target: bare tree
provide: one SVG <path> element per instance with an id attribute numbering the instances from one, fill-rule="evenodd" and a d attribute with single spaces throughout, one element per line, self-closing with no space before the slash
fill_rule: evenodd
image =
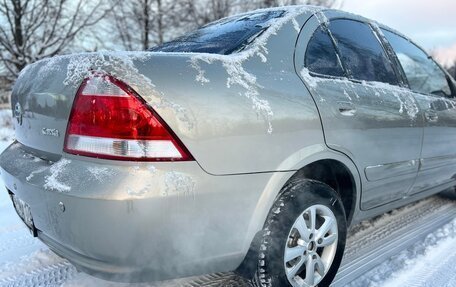
<path id="1" fill-rule="evenodd" d="M 112 17 L 113 15 L 123 45 L 128 49 L 136 49 L 140 46 L 144 49 L 153 44 L 159 44 L 189 30 L 206 24 L 213 21 L 245 10 L 240 7 L 249 7 L 246 1 L 238 0 L 182 0 L 178 1 L 166 0 L 134 0 L 121 3 L 121 9 L 113 10 Z M 133 34 L 142 35 L 141 38 Z"/>
<path id="2" fill-rule="evenodd" d="M 263 8 L 279 6 L 292 5 L 311 5 L 320 6 L 331 7 L 335 7 L 340 5 L 342 1 L 340 0 L 262 0 L 260 1 L 256 1 L 258 6 Z"/>
<path id="3" fill-rule="evenodd" d="M 4 66 L 10 78 L 15 78 L 22 69 L 28 64 L 43 58 L 50 57 L 65 52 L 77 35 L 84 29 L 94 25 L 100 21 L 106 14 L 109 9 L 103 2 L 99 1 L 93 4 L 87 0 L 70 1 L 64 0 L 2 0 L 0 3 L 0 35 L 0 60 Z"/>
<path id="4" fill-rule="evenodd" d="M 243 10 L 241 6 L 241 2 L 237 1 L 223 0 L 205 0 L 201 1 L 185 0 L 184 3 L 184 9 L 187 16 L 185 20 L 192 28 L 202 26 L 208 23 L 233 14 L 239 10 Z"/>
<path id="5" fill-rule="evenodd" d="M 183 1 L 151 0 L 133 0 L 129 1 L 122 1 L 116 9 L 112 11 L 111 16 L 115 24 L 117 33 L 124 48 L 128 50 L 144 50 L 155 44 L 160 44 L 169 39 L 174 35 L 174 31 L 178 30 L 180 26 L 179 21 L 179 12 L 183 4 Z"/>
<path id="6" fill-rule="evenodd" d="M 333 7 L 338 3 L 340 3 L 344 0 L 257 0 L 251 1 L 231 0 L 203 0 L 197 1 L 189 0 L 185 0 L 186 6 L 186 13 L 191 16 L 190 19 L 198 27 L 218 19 L 238 13 L 259 8 L 264 8 L 280 6 L 306 4 L 323 6 L 328 7 Z"/>
<path id="7" fill-rule="evenodd" d="M 120 42 L 124 49 L 131 50 L 144 50 L 154 45 L 162 43 L 184 33 L 218 19 L 238 13 L 259 8 L 298 4 L 304 4 L 321 5 L 329 7 L 343 0 L 256 0 L 252 1 L 236 0 L 182 0 L 178 1 L 168 0 L 133 0 L 129 1 L 122 1 L 117 8 L 113 10 L 111 16 L 116 26 L 115 41 Z"/>
<path id="8" fill-rule="evenodd" d="M 198 1 L 190 0 L 183 0 L 186 18 L 187 26 L 191 28 L 201 26 L 218 19 L 238 13 L 259 8 L 264 8 L 289 5 L 302 5 L 306 4 L 330 7 L 339 7 L 344 0 L 255 0 L 251 1 L 233 0 L 202 0 Z"/>

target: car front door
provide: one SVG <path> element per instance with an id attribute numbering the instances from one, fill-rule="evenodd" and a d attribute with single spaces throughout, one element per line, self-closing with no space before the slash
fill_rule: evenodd
<path id="1" fill-rule="evenodd" d="M 328 147 L 348 155 L 355 163 L 359 169 L 363 186 L 361 204 L 362 210 L 370 209 L 401 198 L 406 194 L 413 184 L 417 175 L 422 136 L 422 118 L 417 104 L 410 92 L 401 86 L 401 81 L 384 48 L 369 24 L 357 19 L 339 19 L 337 15 L 317 15 L 308 21 L 299 38 L 296 50 L 295 65 L 308 89 L 314 98 L 320 114 Z M 320 21 L 327 18 L 330 21 Z"/>
<path id="2" fill-rule="evenodd" d="M 423 145 L 420 162 L 420 168 L 416 182 L 410 192 L 412 194 L 426 191 L 434 188 L 441 189 L 455 185 L 456 161 L 456 103 L 453 90 L 450 85 L 451 81 L 443 71 L 424 51 L 407 39 L 391 31 L 382 28 L 383 33 L 395 52 L 407 79 L 408 84 L 419 104 L 420 108 L 424 110 L 424 117 L 425 121 L 423 139 Z"/>

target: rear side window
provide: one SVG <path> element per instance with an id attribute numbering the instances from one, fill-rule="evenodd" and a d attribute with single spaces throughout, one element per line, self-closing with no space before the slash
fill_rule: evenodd
<path id="1" fill-rule="evenodd" d="M 337 43 L 341 59 L 349 72 L 354 79 L 358 80 L 383 82 L 395 85 L 398 84 L 398 79 L 392 65 L 379 41 L 369 26 L 364 23 L 352 20 L 341 19 L 331 21 L 329 28 Z"/>
<path id="2" fill-rule="evenodd" d="M 446 77 L 444 73 L 436 63 L 422 50 L 406 39 L 386 30 L 382 29 L 382 31 L 396 53 L 407 78 L 410 87 L 413 91 L 426 94 L 443 94 L 447 96 L 451 95 L 451 91 Z"/>
<path id="3" fill-rule="evenodd" d="M 332 41 L 327 31 L 320 26 L 314 33 L 308 44 L 305 57 L 305 65 L 309 71 L 320 74 L 339 77 L 344 76 L 344 72 L 337 57 L 336 51 Z"/>

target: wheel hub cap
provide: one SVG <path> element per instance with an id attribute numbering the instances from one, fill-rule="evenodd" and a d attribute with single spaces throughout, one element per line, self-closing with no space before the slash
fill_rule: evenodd
<path id="1" fill-rule="evenodd" d="M 337 221 L 335 216 L 331 209 L 323 205 L 313 205 L 305 210 L 295 221 L 289 233 L 284 252 L 284 263 L 286 275 L 291 285 L 295 287 L 312 286 L 317 286 L 328 272 L 334 259 L 337 247 L 338 239 L 338 232 Z"/>
<path id="2" fill-rule="evenodd" d="M 316 249 L 316 243 L 313 241 L 309 242 L 309 243 L 307 247 L 307 250 L 311 252 L 314 252 Z"/>

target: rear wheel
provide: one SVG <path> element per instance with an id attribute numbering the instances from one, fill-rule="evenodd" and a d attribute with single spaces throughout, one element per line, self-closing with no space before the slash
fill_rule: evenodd
<path id="1" fill-rule="evenodd" d="M 312 286 L 329 286 L 336 274 L 341 262 L 345 246 L 346 232 L 346 219 L 341 199 L 335 191 L 327 185 L 320 182 L 308 180 L 298 180 L 290 183 L 284 187 L 280 196 L 271 210 L 264 227 L 262 241 L 260 247 L 257 280 L 260 286 L 291 286 L 295 287 Z"/>
<path id="2" fill-rule="evenodd" d="M 452 187 L 452 188 L 446 190 L 441 193 L 442 196 L 450 199 L 456 200 L 456 187 Z"/>

